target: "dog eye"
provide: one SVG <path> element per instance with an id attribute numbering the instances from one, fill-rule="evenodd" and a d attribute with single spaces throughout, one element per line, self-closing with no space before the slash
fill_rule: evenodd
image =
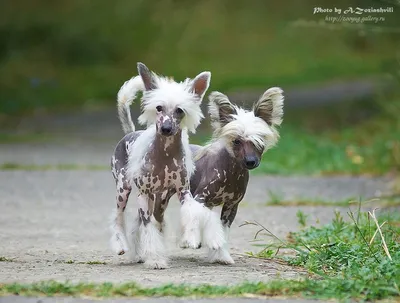
<path id="1" fill-rule="evenodd" d="M 180 108 L 177 108 L 176 110 L 176 114 L 180 115 L 183 114 L 184 111 Z"/>
<path id="2" fill-rule="evenodd" d="M 241 143 L 242 142 L 238 139 L 234 139 L 236 140 L 233 140 L 233 144 L 236 146 L 240 145 Z"/>
<path id="3" fill-rule="evenodd" d="M 158 112 L 161 112 L 163 108 L 161 107 L 163 106 L 157 106 L 156 109 Z"/>

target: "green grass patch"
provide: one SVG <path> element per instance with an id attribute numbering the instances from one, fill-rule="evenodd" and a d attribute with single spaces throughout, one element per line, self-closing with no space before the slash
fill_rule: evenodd
<path id="1" fill-rule="evenodd" d="M 306 130 L 295 128 L 289 125 L 283 126 L 281 130 L 281 138 L 276 148 L 272 149 L 265 154 L 259 168 L 254 171 L 254 173 L 263 173 L 289 175 L 297 174 L 318 175 L 346 174 L 357 175 L 361 174 L 380 175 L 393 170 L 400 171 L 400 125 L 391 125 L 382 121 L 381 129 L 379 132 L 367 133 L 368 126 L 340 131 L 327 131 L 322 134 L 317 135 Z"/>
<path id="2" fill-rule="evenodd" d="M 268 201 L 265 206 L 347 206 L 350 204 L 348 203 L 352 201 L 351 199 L 347 199 L 342 201 L 329 201 L 321 199 L 296 199 L 292 200 L 276 200 Z"/>
<path id="3" fill-rule="evenodd" d="M 340 206 L 347 206 L 357 200 L 350 198 L 344 200 L 338 201 L 334 201 L 321 199 L 303 198 L 300 197 L 296 199 L 289 200 L 285 200 L 282 193 L 274 191 L 268 191 L 268 200 L 265 205 L 268 206 L 304 206 L 308 205 L 313 206 L 321 205 L 326 206 L 333 206 L 331 205 Z"/>
<path id="4" fill-rule="evenodd" d="M 13 133 L 6 133 L 2 132 L 1 134 L 0 132 L 0 144 L 21 143 L 38 143 L 47 142 L 55 139 L 54 138 L 54 137 L 48 134 L 40 133 L 19 134 Z"/>
<path id="5" fill-rule="evenodd" d="M 0 284 L 0 295 L 46 296 L 57 296 L 112 297 L 161 297 L 165 296 L 180 297 L 214 297 L 245 296 L 249 294 L 263 296 L 292 295 L 301 293 L 305 288 L 306 282 L 292 281 L 282 281 L 281 280 L 268 283 L 246 283 L 235 286 L 215 286 L 206 284 L 197 286 L 181 285 L 165 285 L 160 287 L 148 288 L 141 287 L 135 283 L 114 284 L 110 283 L 103 283 L 99 284 L 93 283 L 62 283 L 53 281 L 49 281 L 30 284 L 22 284 L 18 283 L 8 284 Z"/>
<path id="6" fill-rule="evenodd" d="M 287 200 L 269 200 L 266 204 L 266 206 L 339 206 L 346 207 L 352 204 L 356 203 L 357 199 L 348 199 L 335 201 L 319 199 L 307 199 L 299 198 L 301 199 Z M 399 194 L 395 194 L 388 196 L 379 198 L 375 204 L 381 207 L 397 206 L 400 205 L 400 198 Z"/>
<path id="7" fill-rule="evenodd" d="M 95 261 L 91 261 L 83 262 L 84 264 L 93 265 L 104 265 L 108 264 L 104 261 L 99 261 L 93 260 Z"/>
<path id="8" fill-rule="evenodd" d="M 14 262 L 14 260 L 13 259 L 2 256 L 0 256 L 0 262 Z"/>
<path id="9" fill-rule="evenodd" d="M 262 258 L 271 258 L 282 248 L 290 249 L 296 252 L 296 256 L 283 257 L 290 265 L 303 267 L 316 275 L 317 279 L 300 282 L 302 286 L 307 285 L 307 289 L 302 293 L 308 296 L 323 298 L 349 299 L 374 301 L 389 298 L 400 298 L 400 214 L 395 212 L 386 212 L 374 221 L 376 217 L 374 212 L 361 212 L 360 208 L 356 211 L 348 211 L 349 221 L 345 220 L 339 212 L 335 212 L 335 216 L 331 223 L 320 227 L 311 226 L 306 228 L 307 215 L 301 212 L 297 214 L 298 220 L 303 229 L 297 232 L 290 233 L 286 241 L 277 239 L 276 243 L 268 246 L 256 256 Z M 261 230 L 269 233 L 267 229 L 261 225 Z"/>
<path id="10" fill-rule="evenodd" d="M 72 260 L 67 260 L 61 263 L 70 264 L 79 264 L 96 265 L 104 265 L 108 264 L 104 261 L 95 260 L 89 261 L 77 261 L 70 259 Z"/>
<path id="11" fill-rule="evenodd" d="M 400 121 L 397 117 L 400 113 L 400 95 L 385 100 L 386 104 L 380 101 L 357 105 L 353 108 L 346 108 L 346 104 L 314 110 L 299 110 L 295 113 L 289 111 L 280 130 L 280 139 L 277 146 L 268 151 L 264 155 L 259 168 L 251 172 L 256 174 L 261 173 L 288 175 L 330 175 L 341 174 L 358 175 L 362 174 L 369 175 L 380 175 L 390 172 L 400 172 Z M 361 111 L 366 117 L 360 119 L 355 118 Z"/>
<path id="12" fill-rule="evenodd" d="M 0 170 L 14 170 L 37 171 L 46 171 L 59 170 L 61 171 L 80 170 L 101 171 L 110 169 L 109 167 L 104 165 L 86 165 L 68 164 L 46 165 L 32 165 L 22 164 L 11 162 L 8 162 L 0 164 Z"/>

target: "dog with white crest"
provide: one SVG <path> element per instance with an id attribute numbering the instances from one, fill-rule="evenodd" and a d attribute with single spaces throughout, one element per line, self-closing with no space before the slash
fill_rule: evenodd
<path id="1" fill-rule="evenodd" d="M 196 145 L 190 145 L 195 161 L 196 170 L 191 178 L 190 187 L 195 199 L 204 203 L 211 209 L 216 206 L 222 205 L 221 218 L 227 241 L 230 227 L 236 216 L 239 204 L 245 195 L 249 179 L 249 171 L 259 166 L 263 154 L 278 142 L 279 134 L 276 127 L 281 124 L 283 116 L 283 91 L 276 86 L 267 90 L 254 104 L 252 110 L 246 110 L 231 103 L 226 95 L 218 92 L 212 92 L 209 97 L 209 113 L 213 130 L 213 136 L 210 143 L 203 147 Z M 227 244 L 216 250 L 209 249 L 209 261 L 224 264 L 233 264 L 234 261 L 229 252 Z"/>
<path id="2" fill-rule="evenodd" d="M 225 244 L 223 229 L 219 219 L 204 204 L 194 199 L 190 191 L 190 178 L 195 168 L 188 139 L 188 132 L 194 133 L 203 116 L 200 107 L 203 97 L 209 86 L 211 76 L 211 72 L 203 72 L 194 78 L 179 83 L 151 72 L 144 64 L 138 62 L 138 71 L 139 75 L 125 82 L 118 93 L 118 113 L 125 135 L 117 145 L 111 163 L 112 171 L 116 184 L 117 193 L 116 198 L 117 210 L 112 219 L 112 234 L 111 243 L 114 251 L 119 255 L 126 253 L 129 249 L 125 227 L 124 211 L 130 194 L 136 188 L 138 192 L 137 202 L 138 214 L 134 219 L 134 227 L 132 231 L 134 256 L 137 262 L 144 262 L 146 267 L 158 269 L 166 268 L 168 260 L 163 235 L 163 212 L 166 208 L 171 197 L 176 193 L 181 204 L 180 212 L 181 220 L 181 247 L 197 248 L 202 244 L 213 250 L 221 249 Z M 143 92 L 141 103 L 142 112 L 139 118 L 139 123 L 147 126 L 145 130 L 136 131 L 131 116 L 130 107 L 138 92 Z M 155 205 L 160 206 L 156 210 Z"/>

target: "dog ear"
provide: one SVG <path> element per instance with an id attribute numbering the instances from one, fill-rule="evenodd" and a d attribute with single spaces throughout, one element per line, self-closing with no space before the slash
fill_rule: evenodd
<path id="1" fill-rule="evenodd" d="M 253 109 L 254 115 L 264 120 L 268 125 L 273 126 L 277 126 L 282 123 L 283 113 L 283 106 L 284 98 L 282 89 L 277 87 L 273 87 L 264 92 L 264 93 L 256 103 L 254 104 Z"/>
<path id="2" fill-rule="evenodd" d="M 156 85 L 154 79 L 154 74 L 148 69 L 146 65 L 140 62 L 138 62 L 137 65 L 138 72 L 141 77 L 144 84 L 144 86 L 147 91 L 152 90 L 156 88 Z"/>
<path id="3" fill-rule="evenodd" d="M 221 128 L 234 119 L 231 115 L 237 114 L 236 108 L 229 100 L 227 96 L 219 92 L 212 92 L 209 97 L 209 112 L 212 126 L 215 130 Z"/>
<path id="4" fill-rule="evenodd" d="M 191 85 L 190 91 L 194 93 L 202 100 L 209 86 L 211 78 L 211 73 L 209 72 L 203 72 L 198 75 L 192 80 Z"/>

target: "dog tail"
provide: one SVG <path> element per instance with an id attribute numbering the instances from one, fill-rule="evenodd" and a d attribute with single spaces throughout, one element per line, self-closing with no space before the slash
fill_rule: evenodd
<path id="1" fill-rule="evenodd" d="M 136 76 L 125 82 L 120 89 L 117 96 L 117 102 L 118 114 L 123 130 L 125 134 L 135 131 L 135 127 L 131 117 L 130 106 L 133 102 L 136 96 L 139 91 L 144 91 L 144 85 L 141 76 Z"/>

